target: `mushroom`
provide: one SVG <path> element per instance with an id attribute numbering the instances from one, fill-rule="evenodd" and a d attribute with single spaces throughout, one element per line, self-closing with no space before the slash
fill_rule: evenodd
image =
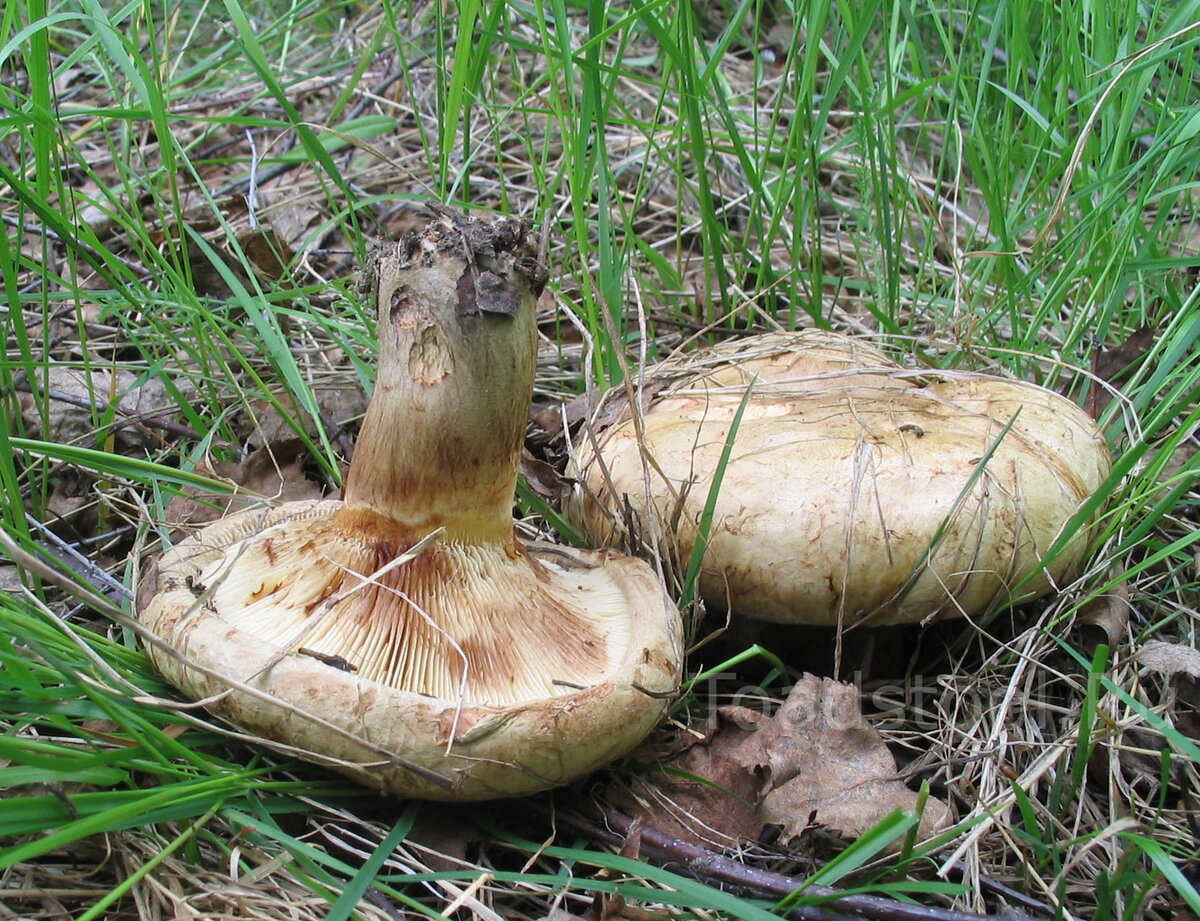
<path id="1" fill-rule="evenodd" d="M 1040 596 L 1078 575 L 1088 549 L 1089 529 L 1076 515 L 1108 474 L 1111 465 L 1104 439 L 1090 418 L 1069 400 L 1035 385 L 973 373 L 904 370 L 862 340 L 813 330 L 754 336 L 673 358 L 648 370 L 640 391 L 651 396 L 642 412 L 578 439 L 571 464 L 577 483 L 566 504 L 568 515 L 592 541 L 613 546 L 624 541 L 655 543 L 687 565 L 700 538 L 706 505 L 716 488 L 698 587 L 707 605 L 755 620 L 816 625 L 881 625 L 983 613 L 994 607 Z M 610 419 L 615 413 L 602 405 L 595 419 Z"/>
<path id="2" fill-rule="evenodd" d="M 334 767 L 370 786 L 405 796 L 465 800 L 524 794 L 562 784 L 627 753 L 653 729 L 678 683 L 682 659 L 680 617 L 656 573 L 645 563 L 610 550 L 590 551 L 516 540 L 512 509 L 536 361 L 535 302 L 545 278 L 525 224 L 514 219 L 471 221 L 440 207 L 425 230 L 406 236 L 375 261 L 380 350 L 375 386 L 341 500 L 304 501 L 236 513 L 175 544 L 159 561 L 138 617 L 154 636 L 149 654 L 167 680 L 230 722 L 305 758 Z"/>

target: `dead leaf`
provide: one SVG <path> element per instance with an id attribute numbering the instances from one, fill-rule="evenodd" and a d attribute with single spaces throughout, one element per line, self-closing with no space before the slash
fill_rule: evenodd
<path id="1" fill-rule="evenodd" d="M 271 228 L 258 227 L 240 234 L 237 239 L 238 245 L 256 272 L 260 277 L 274 282 L 285 283 L 289 280 L 289 267 L 295 255 L 293 249 Z"/>
<path id="2" fill-rule="evenodd" d="M 1113 398 L 1109 389 L 1101 386 L 1099 382 L 1117 383 L 1127 376 L 1145 357 L 1153 347 L 1158 332 L 1150 327 L 1140 327 L 1119 344 L 1102 349 L 1094 354 L 1092 360 L 1092 373 L 1100 381 L 1093 381 L 1088 400 L 1088 409 L 1093 418 L 1098 418 Z"/>
<path id="3" fill-rule="evenodd" d="M 188 487 L 169 502 L 165 510 L 165 524 L 172 526 L 195 527 L 215 521 L 240 508 L 263 504 L 264 500 L 280 502 L 322 498 L 325 494 L 322 485 L 308 478 L 302 467 L 307 454 L 304 443 L 299 438 L 291 438 L 255 450 L 242 460 L 219 462 L 211 468 L 198 468 L 198 472 L 229 482 L 238 490 L 234 496 L 215 496 L 205 491 Z"/>
<path id="4" fill-rule="evenodd" d="M 537 412 L 533 417 L 533 421 L 545 434 L 544 440 L 554 444 L 562 439 L 565 430 L 572 429 L 588 415 L 595 398 L 587 394 L 581 394 L 565 402 L 556 403 Z"/>
<path id="5" fill-rule="evenodd" d="M 650 911 L 631 904 L 619 893 L 598 893 L 585 917 L 585 921 L 663 921 L 673 916 L 661 911 Z"/>
<path id="6" fill-rule="evenodd" d="M 1193 739 L 1200 739 L 1200 650 L 1190 645 L 1160 641 L 1153 641 L 1145 644 L 1134 654 L 1133 659 L 1143 668 L 1167 677 L 1174 693 L 1169 702 L 1170 714 L 1176 729 Z"/>
<path id="7" fill-rule="evenodd" d="M 1200 678 L 1200 650 L 1188 645 L 1159 641 L 1151 641 L 1142 646 L 1133 656 L 1134 660 L 1143 667 L 1166 676 L 1186 675 L 1194 679 Z"/>
<path id="8" fill-rule="evenodd" d="M 1166 459 L 1158 478 L 1159 483 L 1171 483 L 1178 477 L 1182 475 L 1195 475 L 1196 471 L 1195 459 L 1197 454 L 1197 445 L 1194 439 L 1190 439 L 1179 444 Z"/>
<path id="9" fill-rule="evenodd" d="M 728 845 L 733 840 L 758 839 L 765 825 L 779 825 L 790 840 L 816 824 L 850 839 L 861 835 L 897 809 L 915 810 L 918 796 L 898 776 L 895 761 L 882 738 L 861 714 L 856 687 L 807 674 L 793 689 L 774 718 L 739 706 L 719 709 L 715 729 L 670 762 L 661 774 L 645 778 L 634 792 L 638 801 L 630 812 L 659 830 L 695 843 Z M 945 802 L 929 797 L 921 820 L 920 833 L 926 837 L 949 824 L 952 815 Z"/>
<path id="10" fill-rule="evenodd" d="M 704 734 L 662 768 L 661 772 L 640 777 L 628 793 L 615 798 L 625 811 L 666 834 L 707 847 L 727 848 L 741 841 L 758 839 L 764 824 L 756 810 L 765 788 L 765 773 L 760 765 L 745 762 L 742 747 L 754 730 L 746 728 L 760 715 L 747 709 L 728 706 L 713 716 Z"/>
<path id="11" fill-rule="evenodd" d="M 319 440 L 318 424 L 289 391 L 275 392 L 274 402 L 263 398 L 251 400 L 236 421 L 237 436 L 244 443 L 257 447 L 279 443 L 297 436 L 295 425 L 301 426 L 310 439 Z M 313 394 L 328 435 L 336 439 L 353 420 L 361 418 L 365 413 L 367 400 L 361 389 L 348 382 L 345 386 L 322 386 L 313 388 Z"/>
<path id="12" fill-rule="evenodd" d="M 540 411 L 533 417 L 534 421 L 546 434 L 546 440 L 552 444 L 562 439 L 565 430 L 572 430 L 585 419 L 590 418 L 591 431 L 595 434 L 630 417 L 630 401 L 628 391 L 624 388 L 616 388 L 603 395 L 599 411 L 592 413 L 598 401 L 594 394 L 581 394 L 564 403 L 556 404 Z M 658 395 L 677 379 L 678 375 L 665 375 L 644 381 L 641 390 L 642 403 L 646 407 L 653 405 Z"/>
<path id="13" fill-rule="evenodd" d="M 1131 611 L 1131 591 L 1127 583 L 1120 583 L 1110 592 L 1089 600 L 1080 611 L 1075 622 L 1075 629 L 1079 635 L 1081 649 L 1090 656 L 1101 643 L 1114 647 L 1124 641 Z"/>
<path id="14" fill-rule="evenodd" d="M 918 796 L 898 777 L 895 761 L 879 733 L 862 717 L 856 686 L 807 674 L 793 689 L 775 718 L 759 731 L 759 740 L 771 766 L 773 788 L 761 804 L 760 813 L 766 822 L 782 826 L 786 837 L 796 837 L 814 822 L 850 838 L 858 837 L 895 810 L 914 810 Z M 930 796 L 921 819 L 920 834 L 925 837 L 950 824 L 949 806 Z"/>
<path id="15" fill-rule="evenodd" d="M 162 382 L 155 378 L 140 381 L 131 371 L 119 369 L 115 372 L 102 366 L 89 368 L 52 364 L 44 376 L 40 371 L 28 378 L 26 384 L 40 396 L 21 391 L 19 397 L 26 430 L 34 437 L 61 444 L 86 444 L 94 442 L 103 426 L 114 432 L 117 444 L 125 448 L 156 442 L 157 438 L 146 426 L 145 420 L 174 409 Z M 48 397 L 48 409 L 45 425 L 37 406 Z"/>
<path id="16" fill-rule="evenodd" d="M 553 500 L 561 496 L 568 487 L 569 481 L 564 478 L 554 466 L 533 456 L 527 449 L 523 449 L 519 470 L 524 476 L 527 484 L 534 492 L 546 499 Z"/>
<path id="17" fill-rule="evenodd" d="M 20 593 L 23 589 L 20 574 L 20 570 L 14 565 L 7 563 L 0 563 L 0 591 L 14 593 Z"/>
<path id="18" fill-rule="evenodd" d="M 1150 351 L 1154 344 L 1157 333 L 1152 327 L 1141 327 L 1134 331 L 1124 340 L 1118 344 L 1101 350 L 1095 358 L 1095 374 L 1107 381 L 1114 381 L 1128 371 Z"/>
<path id="19" fill-rule="evenodd" d="M 426 802 L 421 804 L 420 810 L 406 839 L 406 844 L 417 848 L 421 853 L 421 859 L 436 871 L 453 871 L 468 866 L 471 852 L 488 839 L 488 834 L 474 821 L 472 807 L 450 803 Z"/>

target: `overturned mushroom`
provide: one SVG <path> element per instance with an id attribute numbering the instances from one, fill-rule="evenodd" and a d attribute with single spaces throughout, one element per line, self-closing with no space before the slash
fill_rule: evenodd
<path id="1" fill-rule="evenodd" d="M 600 432 L 581 433 L 572 461 L 579 484 L 567 504 L 569 514 L 593 541 L 614 545 L 624 540 L 657 541 L 687 564 L 700 537 L 706 504 L 722 469 L 698 589 L 709 605 L 758 620 L 819 625 L 887 624 L 980 613 L 995 605 L 1040 596 L 1078 573 L 1088 547 L 1088 528 L 1073 519 L 1110 470 L 1109 454 L 1095 424 L 1073 403 L 1036 385 L 973 374 L 903 370 L 870 344 L 828 332 L 764 334 L 675 358 L 649 370 L 643 391 L 652 394 L 638 424 L 628 417 Z"/>
<path id="2" fill-rule="evenodd" d="M 376 267 L 380 341 L 379 370 L 342 501 L 311 501 L 237 513 L 176 544 L 161 560 L 140 619 L 163 640 L 149 651 L 166 678 L 235 724 L 379 788 L 405 795 L 464 800 L 528 793 L 566 782 L 629 751 L 655 726 L 678 679 L 681 659 L 679 616 L 654 572 L 644 563 L 611 551 L 583 551 L 515 540 L 511 509 L 536 359 L 535 296 L 544 280 L 524 224 L 509 218 L 486 224 L 438 211 L 439 218 L 380 257 Z"/>

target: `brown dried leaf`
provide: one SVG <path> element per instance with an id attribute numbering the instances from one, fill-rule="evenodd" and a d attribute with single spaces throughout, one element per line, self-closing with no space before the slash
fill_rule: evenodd
<path id="1" fill-rule="evenodd" d="M 315 238 L 312 231 L 320 226 L 322 214 L 319 209 L 300 203 L 269 207 L 266 210 L 266 220 L 274 237 L 292 254 L 302 249 L 318 246 L 329 229 Z"/>
<path id="2" fill-rule="evenodd" d="M 537 413 L 533 421 L 546 432 L 550 443 L 554 443 L 562 439 L 565 430 L 572 429 L 589 416 L 592 433 L 597 434 L 614 424 L 625 421 L 630 415 L 630 401 L 628 391 L 624 388 L 615 388 L 603 395 L 599 410 L 593 416 L 593 410 L 597 403 L 597 397 L 593 394 L 581 394 L 562 404 L 555 404 Z M 677 379 L 677 375 L 665 375 L 647 379 L 642 386 L 642 403 L 647 407 L 653 405 L 659 394 Z"/>
<path id="3" fill-rule="evenodd" d="M 293 395 L 286 391 L 275 393 L 275 400 L 293 421 L 289 421 L 273 402 L 263 398 L 251 400 L 237 419 L 236 428 L 239 439 L 253 447 L 275 444 L 297 437 L 293 424 L 300 425 L 311 439 L 316 440 L 319 434 L 317 423 L 302 409 Z M 322 423 L 326 425 L 331 437 L 339 435 L 347 424 L 363 415 L 366 408 L 366 397 L 357 386 L 320 386 L 313 390 L 321 416 Z"/>
<path id="4" fill-rule="evenodd" d="M 893 811 L 916 809 L 917 796 L 897 775 L 895 761 L 878 732 L 869 725 L 859 710 L 858 691 L 853 685 L 807 675 L 795 686 L 777 715 L 757 731 L 758 740 L 771 771 L 772 791 L 766 795 L 759 811 L 766 822 L 782 826 L 787 837 L 796 837 L 810 825 L 810 819 L 851 839 L 863 834 Z M 930 797 L 921 820 L 921 834 L 927 836 L 950 823 L 950 810 L 945 803 Z"/>
<path id="5" fill-rule="evenodd" d="M 581 394 L 563 403 L 556 403 L 540 411 L 533 416 L 533 422 L 546 433 L 547 441 L 554 443 L 562 439 L 565 430 L 573 428 L 586 417 L 594 401 L 594 397 L 585 394 Z"/>
<path id="6" fill-rule="evenodd" d="M 0 563 L 0 591 L 14 593 L 22 592 L 23 588 L 19 569 L 14 565 L 7 563 Z"/>
<path id="7" fill-rule="evenodd" d="M 618 893 L 602 893 L 596 898 L 586 916 L 584 921 L 663 921 L 674 916 L 662 911 L 649 911 L 629 902 Z"/>
<path id="8" fill-rule="evenodd" d="M 1171 708 L 1174 725 L 1181 732 L 1194 739 L 1200 738 L 1200 650 L 1188 645 L 1159 641 L 1145 643 L 1134 655 L 1134 660 L 1144 668 L 1168 677 L 1174 692 Z"/>
<path id="9" fill-rule="evenodd" d="M 727 846 L 733 841 L 759 838 L 765 824 L 780 825 L 788 839 L 798 836 L 814 822 L 849 838 L 860 836 L 896 809 L 915 810 L 918 798 L 897 775 L 895 761 L 880 736 L 860 713 L 856 687 L 806 674 L 773 718 L 741 707 L 722 707 L 706 736 L 670 762 L 667 770 L 635 786 L 636 804 L 622 803 L 631 814 L 644 818 L 649 825 L 693 843 Z M 922 817 L 921 833 L 927 837 L 950 822 L 949 807 L 930 797 Z"/>
<path id="10" fill-rule="evenodd" d="M 426 802 L 421 804 L 420 810 L 406 839 L 406 844 L 416 847 L 421 853 L 421 859 L 436 871 L 447 871 L 458 870 L 470 865 L 468 858 L 471 852 L 488 839 L 488 835 L 473 819 L 474 813 L 472 807 L 450 803 Z"/>
<path id="11" fill-rule="evenodd" d="M 720 710 L 712 719 L 703 736 L 670 761 L 661 773 L 637 779 L 629 794 L 617 798 L 626 811 L 666 834 L 703 846 L 725 848 L 744 840 L 754 840 L 760 836 L 764 823 L 755 811 L 765 787 L 765 773 L 761 765 L 745 763 L 742 747 L 753 734 L 751 727 L 760 715 L 742 708 L 728 707 Z"/>
<path id="12" fill-rule="evenodd" d="M 562 495 L 568 483 L 554 466 L 533 456 L 526 448 L 520 460 L 520 471 L 525 477 L 527 483 L 533 491 L 544 498 L 552 500 Z"/>
<path id="13" fill-rule="evenodd" d="M 1167 676 L 1185 675 L 1194 679 L 1200 679 L 1200 650 L 1188 645 L 1159 641 L 1145 643 L 1134 655 L 1133 659 L 1143 667 Z"/>
<path id="14" fill-rule="evenodd" d="M 1122 343 L 1102 349 L 1096 357 L 1094 371 L 1101 378 L 1110 382 L 1116 380 L 1129 370 L 1148 353 L 1153 346 L 1158 332 L 1150 327 L 1142 327 L 1132 332 Z"/>
<path id="15" fill-rule="evenodd" d="M 279 502 L 321 498 L 324 494 L 322 486 L 307 477 L 302 469 L 307 450 L 300 439 L 291 438 L 255 450 L 242 460 L 219 462 L 210 469 L 199 468 L 198 472 L 230 482 L 238 490 L 234 496 L 214 496 L 198 489 L 188 488 L 169 502 L 165 510 L 165 524 L 194 527 L 216 521 L 234 510 L 262 503 L 264 499 Z"/>
<path id="16" fill-rule="evenodd" d="M 44 377 L 40 372 L 25 382 L 39 394 L 20 392 L 19 399 L 27 431 L 35 437 L 62 444 L 87 444 L 97 438 L 98 424 L 107 421 L 108 430 L 114 432 L 118 447 L 127 448 L 157 441 L 156 436 L 145 424 L 145 420 L 172 409 L 173 405 L 162 382 L 155 378 L 140 381 L 132 372 L 121 369 L 115 372 L 102 366 L 87 368 L 52 364 Z M 38 407 L 44 398 L 49 404 L 45 428 Z"/>
<path id="17" fill-rule="evenodd" d="M 256 271 L 262 278 L 277 282 L 286 282 L 289 277 L 289 266 L 295 255 L 294 249 L 271 228 L 258 227 L 238 235 L 238 244 Z"/>
<path id="18" fill-rule="evenodd" d="M 1137 366 L 1153 346 L 1158 332 L 1151 327 L 1143 327 L 1136 330 L 1120 343 L 1102 350 L 1093 356 L 1093 373 L 1099 380 L 1111 383 L 1118 382 Z M 1113 398 L 1108 389 L 1093 381 L 1087 407 L 1093 418 L 1098 418 Z"/>
<path id="19" fill-rule="evenodd" d="M 1101 643 L 1114 647 L 1124 640 L 1131 610 L 1131 589 L 1123 582 L 1108 593 L 1093 598 L 1084 605 L 1076 619 L 1075 625 L 1081 648 L 1090 656 Z"/>

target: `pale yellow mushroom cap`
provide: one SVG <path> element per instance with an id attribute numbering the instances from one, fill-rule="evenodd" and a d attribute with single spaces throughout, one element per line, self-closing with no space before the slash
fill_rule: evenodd
<path id="1" fill-rule="evenodd" d="M 976 374 L 919 372 L 901 369 L 870 345 L 831 333 L 810 331 L 756 336 L 666 362 L 648 372 L 648 379 L 671 379 L 644 410 L 639 427 L 630 418 L 579 442 L 572 463 L 580 484 L 567 503 L 569 515 L 594 542 L 618 545 L 632 524 L 643 542 L 661 534 L 662 549 L 687 563 L 698 539 L 701 521 L 735 418 L 742 412 L 717 496 L 698 588 L 709 605 L 757 620 L 820 625 L 886 624 L 981 613 L 996 604 L 1034 597 L 1076 577 L 1088 546 L 1087 527 L 1079 527 L 1050 561 L 1043 559 L 1110 471 L 1105 442 L 1091 419 L 1069 400 L 1035 385 Z"/>

